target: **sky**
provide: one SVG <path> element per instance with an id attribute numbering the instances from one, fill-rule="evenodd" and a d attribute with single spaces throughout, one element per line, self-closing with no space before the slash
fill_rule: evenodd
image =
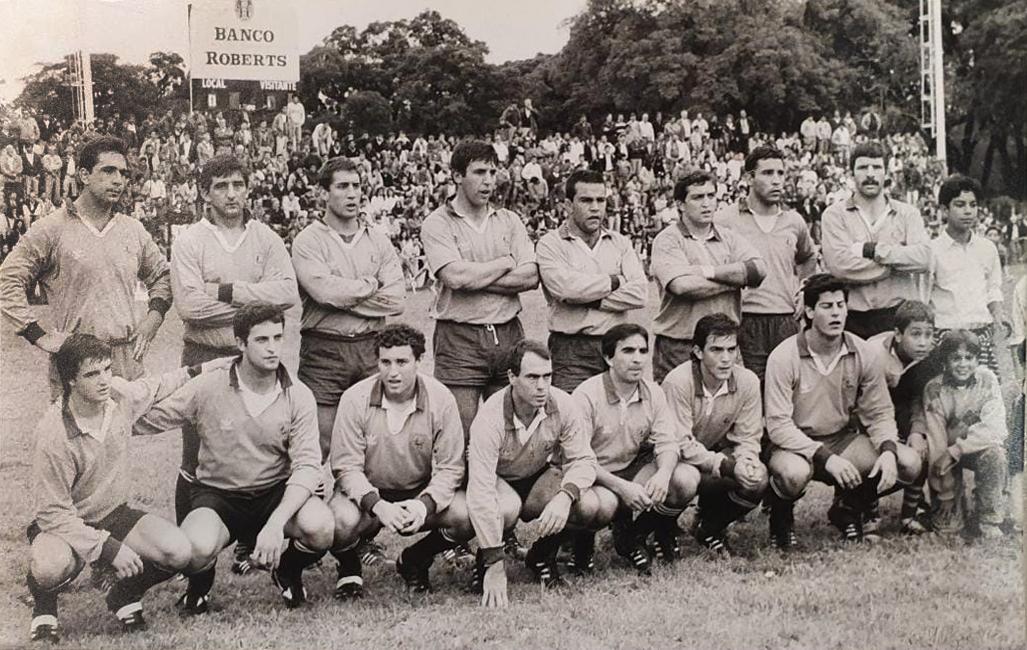
<path id="1" fill-rule="evenodd" d="M 11 102 L 24 87 L 20 78 L 37 71 L 39 64 L 55 62 L 77 48 L 116 54 L 123 62 L 146 64 L 150 51 L 176 51 L 186 57 L 188 46 L 185 0 L 0 0 L 0 24 L 8 28 L 0 39 L 0 99 Z M 300 52 L 306 52 L 339 25 L 348 24 L 363 29 L 370 22 L 410 18 L 431 7 L 461 25 L 471 38 L 485 42 L 490 50 L 488 60 L 493 63 L 529 58 L 538 53 L 556 53 L 568 40 L 566 20 L 584 9 L 587 0 L 519 0 L 515 2 L 488 0 L 277 0 L 297 6 Z"/>

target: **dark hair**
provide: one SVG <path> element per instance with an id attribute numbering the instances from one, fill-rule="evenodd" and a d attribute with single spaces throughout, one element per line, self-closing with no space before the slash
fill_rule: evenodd
<path id="1" fill-rule="evenodd" d="M 785 158 L 783 152 L 774 146 L 765 145 L 761 145 L 754 148 L 745 158 L 743 168 L 745 172 L 754 172 L 758 165 L 759 161 L 777 159 L 784 162 Z"/>
<path id="2" fill-rule="evenodd" d="M 696 323 L 692 340 L 693 344 L 699 347 L 700 350 L 705 348 L 706 343 L 710 337 L 725 336 L 735 335 L 737 340 L 739 332 L 739 324 L 727 314 L 720 312 L 716 312 L 704 316 Z"/>
<path id="3" fill-rule="evenodd" d="M 968 330 L 962 329 L 956 329 L 945 332 L 938 345 L 936 354 L 943 363 L 948 361 L 948 358 L 962 347 L 975 356 L 979 356 L 981 349 L 980 341 L 977 335 Z"/>
<path id="4" fill-rule="evenodd" d="M 227 176 L 237 172 L 241 173 L 245 182 L 248 184 L 249 176 L 249 171 L 242 162 L 236 156 L 229 154 L 221 154 L 210 159 L 202 168 L 199 173 L 198 180 L 199 189 L 203 191 L 209 191 L 214 178 Z"/>
<path id="5" fill-rule="evenodd" d="M 90 334 L 73 333 L 62 344 L 54 356 L 54 362 L 63 388 L 64 396 L 67 397 L 70 391 L 70 382 L 75 379 L 83 363 L 92 360 L 106 360 L 112 357 L 111 345 Z"/>
<path id="6" fill-rule="evenodd" d="M 673 192 L 673 197 L 675 201 L 685 201 L 690 187 L 707 183 L 712 183 L 716 185 L 715 177 L 709 172 L 701 170 L 696 170 L 688 173 L 675 184 Z"/>
<path id="7" fill-rule="evenodd" d="M 252 328 L 257 325 L 265 322 L 280 323 L 284 325 L 284 308 L 265 302 L 255 301 L 245 304 L 239 308 L 233 318 L 233 331 L 236 338 L 246 342 Z"/>
<path id="8" fill-rule="evenodd" d="M 904 332 L 911 323 L 918 322 L 925 322 L 929 324 L 933 327 L 935 322 L 935 316 L 933 310 L 929 305 L 917 300 L 911 300 L 907 299 L 900 304 L 896 310 L 894 320 L 896 329 L 900 332 Z"/>
<path id="9" fill-rule="evenodd" d="M 377 352 L 384 348 L 411 346 L 415 359 L 419 360 L 425 351 L 426 342 L 424 334 L 413 327 L 403 324 L 390 324 L 378 332 L 375 338 L 375 348 Z"/>
<path id="10" fill-rule="evenodd" d="M 593 170 L 576 170 L 570 174 L 565 183 L 565 193 L 568 200 L 572 202 L 576 194 L 576 185 L 580 183 L 601 184 L 605 186 L 605 181 L 601 172 Z"/>
<path id="11" fill-rule="evenodd" d="M 116 153 L 121 155 L 127 159 L 128 153 L 126 144 L 122 139 L 112 136 L 100 136 L 91 139 L 82 146 L 79 150 L 76 162 L 77 168 L 91 172 L 93 168 L 96 164 L 100 154 L 108 152 Z"/>
<path id="12" fill-rule="evenodd" d="M 807 279 L 802 289 L 804 306 L 808 308 L 814 308 L 820 297 L 824 293 L 842 291 L 847 301 L 848 298 L 848 287 L 843 281 L 832 275 L 827 273 L 819 273 L 811 276 Z"/>
<path id="13" fill-rule="evenodd" d="M 601 353 L 603 357 L 613 357 L 616 352 L 617 344 L 623 340 L 636 335 L 642 336 L 648 345 L 648 331 L 642 326 L 636 323 L 622 323 L 613 327 L 601 337 Z"/>
<path id="14" fill-rule="evenodd" d="M 491 144 L 480 140 L 467 140 L 459 143 L 453 150 L 450 161 L 451 171 L 464 176 L 470 163 L 477 161 L 498 165 L 498 155 Z"/>
<path id="15" fill-rule="evenodd" d="M 359 166 L 351 159 L 342 156 L 329 159 L 322 165 L 318 173 L 318 184 L 327 191 L 330 187 L 335 172 L 351 172 L 359 174 Z"/>
<path id="16" fill-rule="evenodd" d="M 547 360 L 551 360 L 551 354 L 547 346 L 543 343 L 539 341 L 530 339 L 522 339 L 515 344 L 508 353 L 506 363 L 507 368 L 515 375 L 519 375 L 523 358 L 525 354 L 529 352 Z"/>
<path id="17" fill-rule="evenodd" d="M 854 170 L 856 160 L 860 157 L 871 158 L 881 158 L 887 164 L 888 156 L 888 152 L 884 145 L 878 141 L 874 140 L 869 140 L 858 144 L 853 148 L 849 162 L 850 172 Z"/>
<path id="18" fill-rule="evenodd" d="M 941 185 L 938 192 L 938 203 L 939 207 L 948 208 L 951 201 L 964 192 L 971 192 L 978 201 L 983 200 L 983 191 L 979 182 L 973 178 L 960 174 L 953 174 L 944 180 Z"/>

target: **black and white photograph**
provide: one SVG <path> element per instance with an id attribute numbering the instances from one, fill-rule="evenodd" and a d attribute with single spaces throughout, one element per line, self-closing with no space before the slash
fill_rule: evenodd
<path id="1" fill-rule="evenodd" d="M 1027 648 L 1023 519 L 1027 311 L 1027 2 L 1014 0 L 0 0 L 0 649 L 569 648 L 744 650 L 1011 649 Z"/>

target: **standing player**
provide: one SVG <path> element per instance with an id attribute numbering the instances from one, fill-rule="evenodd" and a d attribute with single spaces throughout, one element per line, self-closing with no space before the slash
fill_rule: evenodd
<path id="1" fill-rule="evenodd" d="M 451 170 L 457 189 L 454 199 L 440 206 L 424 220 L 421 235 L 428 264 L 439 285 L 433 311 L 437 320 L 433 340 L 435 359 L 434 374 L 456 397 L 465 432 L 469 432 L 482 398 L 487 398 L 508 382 L 504 361 L 512 345 L 525 337 L 518 315 L 521 309 L 519 293 L 534 289 L 539 281 L 533 248 L 521 218 L 512 211 L 492 206 L 489 201 L 495 187 L 497 158 L 494 148 L 486 142 L 466 141 L 456 145 L 451 158 Z"/>
<path id="2" fill-rule="evenodd" d="M 576 389 L 573 396 L 583 413 L 586 430 L 591 431 L 591 446 L 597 457 L 595 492 L 600 496 L 600 523 L 614 522 L 614 549 L 642 573 L 648 573 L 650 560 L 644 543 L 650 533 L 654 534 L 654 546 L 666 561 L 676 560 L 675 521 L 694 496 L 699 482 L 699 474 L 695 467 L 679 462 L 679 429 L 659 385 L 642 377 L 648 354 L 648 332 L 640 325 L 628 323 L 614 326 L 602 338 L 602 353 L 609 370 L 587 380 Z M 592 572 L 595 533 L 589 529 L 574 533 L 573 568 L 582 573 Z"/>
<path id="3" fill-rule="evenodd" d="M 828 206 L 822 216 L 823 259 L 827 271 L 850 286 L 850 304 L 847 323 L 848 330 L 865 339 L 878 333 L 893 330 L 895 309 L 905 299 L 922 299 L 924 279 L 922 275 L 929 270 L 931 255 L 929 238 L 918 208 L 886 196 L 884 187 L 887 153 L 879 142 L 872 141 L 858 144 L 852 152 L 850 163 L 855 188 L 851 197 Z"/>
<path id="4" fill-rule="evenodd" d="M 516 517 L 506 515 L 519 512 L 523 521 L 539 520 L 539 538 L 528 552 L 525 561 L 535 578 L 546 587 L 561 583 L 555 557 L 566 526 L 593 530 L 599 527 L 599 497 L 591 487 L 595 479 L 596 457 L 589 444 L 590 436 L 579 410 L 571 396 L 551 386 L 552 366 L 548 349 L 538 341 L 522 340 L 512 348 L 508 362 L 510 386 L 489 398 L 477 414 L 471 429 L 468 466 L 467 505 L 479 545 L 479 552 L 475 568 L 475 586 L 483 589 L 482 606 L 503 607 L 508 604 L 506 571 L 503 556 L 503 531 L 516 525 Z"/>
<path id="5" fill-rule="evenodd" d="M 653 367 L 654 377 L 658 383 L 675 367 L 688 360 L 691 354 L 695 324 L 703 316 L 710 313 L 723 312 L 736 319 L 740 317 L 741 288 L 759 286 L 766 274 L 766 266 L 756 249 L 737 233 L 713 224 L 713 217 L 717 204 L 715 178 L 706 171 L 696 171 L 688 174 L 675 185 L 674 197 L 681 219 L 664 229 L 652 242 L 652 271 L 661 289 L 661 305 L 653 324 L 655 336 Z"/>
<path id="6" fill-rule="evenodd" d="M 567 392 L 572 391 L 583 381 L 606 370 L 600 343 L 604 334 L 613 327 L 627 321 L 627 311 L 645 307 L 649 286 L 643 268 L 628 238 L 605 228 L 607 190 L 601 172 L 579 170 L 572 173 L 566 181 L 566 192 L 570 207 L 569 216 L 559 229 L 549 232 L 539 240 L 536 254 L 543 290 L 550 305 L 549 322 L 550 335 L 548 344 L 553 360 L 553 385 Z"/>
<path id="7" fill-rule="evenodd" d="M 978 204 L 984 195 L 977 180 L 957 174 L 949 177 L 942 183 L 938 193 L 938 206 L 946 227 L 930 244 L 933 260 L 930 277 L 930 301 L 935 313 L 936 323 L 935 340 L 939 341 L 946 331 L 957 329 L 970 330 L 976 335 L 980 345 L 980 359 L 998 378 L 999 370 L 994 344 L 1001 335 L 1003 316 L 1002 273 L 998 252 L 993 241 L 974 233 L 978 219 Z"/>
<path id="8" fill-rule="evenodd" d="M 142 360 L 171 304 L 172 294 L 167 262 L 140 222 L 113 210 L 127 183 L 126 144 L 114 137 L 97 137 L 84 145 L 78 155 L 78 172 L 84 187 L 79 198 L 36 223 L 18 242 L 0 268 L 0 309 L 15 331 L 46 352 L 54 354 L 71 331 L 93 335 L 111 345 L 113 374 L 131 380 L 143 375 Z M 27 291 L 37 282 L 48 300 L 55 329 L 45 333 L 28 304 Z M 133 304 L 138 281 L 145 283 L 149 295 L 148 312 L 140 320 Z M 61 383 L 51 359 L 50 370 L 51 398 L 61 396 Z"/>
<path id="9" fill-rule="evenodd" d="M 352 160 L 339 157 L 325 162 L 319 173 L 319 183 L 328 193 L 324 219 L 313 222 L 297 235 L 292 245 L 292 258 L 303 301 L 299 377 L 313 392 L 318 404 L 318 420 L 322 458 L 327 458 L 340 396 L 352 385 L 374 373 L 379 363 L 373 343 L 387 316 L 401 315 L 405 300 L 404 279 L 399 259 L 388 237 L 370 228 L 361 220 L 362 188 L 358 167 Z"/>
<path id="10" fill-rule="evenodd" d="M 192 545 L 192 557 L 185 572 L 189 579 L 188 589 L 179 602 L 188 615 L 207 612 L 218 553 L 235 539 L 252 551 L 252 560 L 269 570 L 288 607 L 297 607 L 306 601 L 301 572 L 320 558 L 332 543 L 334 525 L 331 512 L 323 501 L 313 495 L 321 479 L 315 399 L 308 388 L 293 381 L 280 359 L 284 341 L 284 314 L 281 307 L 260 301 L 241 306 L 232 319 L 240 357 L 227 367 L 200 376 L 149 411 L 138 425 L 140 431 L 167 430 L 191 422 L 200 442 L 194 482 L 187 493 L 186 514 L 181 526 Z M 285 551 L 281 551 L 284 539 L 290 540 Z"/>
<path id="11" fill-rule="evenodd" d="M 917 452 L 898 442 L 894 414 L 882 368 L 870 345 L 845 330 L 847 293 L 844 283 L 826 273 L 811 276 L 802 290 L 806 329 L 781 343 L 768 358 L 764 403 L 770 443 L 770 528 L 772 540 L 780 549 L 795 547 L 793 508 L 812 478 L 841 488 L 827 516 L 847 541 L 863 541 L 862 515 L 880 492 L 887 492 L 897 481 L 908 485 L 920 474 L 921 462 Z"/>
<path id="12" fill-rule="evenodd" d="M 762 408 L 759 380 L 752 371 L 737 365 L 739 353 L 739 325 L 725 314 L 717 313 L 702 317 L 696 325 L 694 358 L 675 368 L 665 379 L 662 386 L 669 406 L 676 417 L 677 429 L 683 434 L 682 455 L 684 461 L 701 469 L 701 482 L 698 487 L 699 509 L 694 533 L 697 541 L 704 547 L 716 553 L 729 554 L 725 538 L 727 527 L 757 506 L 767 486 L 767 469 L 760 460 L 762 429 Z"/>
<path id="13" fill-rule="evenodd" d="M 146 590 L 186 567 L 192 554 L 188 538 L 170 522 L 127 505 L 128 445 L 134 421 L 197 373 L 199 368 L 184 369 L 159 377 L 130 382 L 112 375 L 112 347 L 91 335 L 74 333 L 66 339 L 53 358 L 63 387 L 63 400 L 50 406 L 37 426 L 33 473 L 37 512 L 27 532 L 32 549 L 27 583 L 34 600 L 30 639 L 57 641 L 60 635 L 57 604 L 59 591 L 72 582 L 88 562 L 96 571 L 112 573 L 118 580 L 107 595 L 106 604 L 127 631 L 146 627 L 140 601 Z"/>
<path id="14" fill-rule="evenodd" d="M 428 573 L 436 555 L 475 536 L 467 512 L 465 492 L 459 489 L 465 473 L 464 436 L 455 399 L 439 381 L 419 372 L 419 362 L 426 348 L 423 334 L 407 325 L 389 325 L 377 334 L 374 345 L 378 358 L 378 374 L 350 387 L 342 397 L 332 437 L 332 470 L 338 487 L 329 504 L 335 517 L 335 537 L 331 553 L 340 561 L 335 596 L 342 599 L 362 598 L 363 584 L 356 546 L 362 540 L 372 539 L 383 527 L 406 537 L 428 529 L 429 534 L 402 551 L 396 567 L 410 590 L 417 592 L 432 591 Z"/>
<path id="15" fill-rule="evenodd" d="M 743 168 L 749 183 L 749 195 L 738 203 L 726 207 L 717 214 L 716 223 L 734 230 L 759 251 L 766 262 L 767 272 L 763 282 L 742 292 L 741 325 L 738 341 L 745 366 L 763 380 L 767 356 L 784 339 L 797 333 L 798 327 L 795 318 L 795 298 L 800 281 L 814 272 L 817 263 L 815 247 L 807 225 L 797 211 L 785 209 L 782 204 L 785 176 L 784 154 L 772 146 L 758 146 L 746 156 Z"/>
<path id="16" fill-rule="evenodd" d="M 243 304 L 257 300 L 269 302 L 284 309 L 299 304 L 296 277 L 285 246 L 280 237 L 264 224 L 249 218 L 247 213 L 248 173 L 240 160 L 228 154 L 212 158 L 199 173 L 199 190 L 209 209 L 208 216 L 187 228 L 172 244 L 171 276 L 176 308 L 184 324 L 181 365 L 190 366 L 220 357 L 237 355 L 239 351 L 233 330 L 233 318 Z M 189 485 L 196 482 L 197 454 L 200 442 L 193 422 L 187 419 L 183 428 L 182 463 L 176 485 L 176 518 L 181 523 L 187 511 Z M 239 548 L 234 570 L 239 573 L 249 571 L 249 548 Z"/>

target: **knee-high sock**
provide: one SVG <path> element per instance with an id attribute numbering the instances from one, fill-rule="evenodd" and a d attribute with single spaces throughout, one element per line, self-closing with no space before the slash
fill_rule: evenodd
<path id="1" fill-rule="evenodd" d="M 405 552 L 410 553 L 412 557 L 427 560 L 446 550 L 456 546 L 456 542 L 448 538 L 441 530 L 433 530 L 426 535 L 421 539 L 407 548 Z"/>
<path id="2" fill-rule="evenodd" d="M 209 564 L 209 565 L 194 573 L 187 575 L 188 579 L 187 593 L 192 596 L 197 597 L 207 596 L 214 582 L 216 573 L 216 559 Z"/>
<path id="3" fill-rule="evenodd" d="M 176 572 L 143 558 L 143 571 L 137 575 L 118 581 L 112 588 L 107 597 L 108 608 L 112 611 L 116 611 L 126 605 L 140 600 L 145 592 L 151 587 L 172 577 Z"/>
<path id="4" fill-rule="evenodd" d="M 56 587 L 50 588 L 45 588 L 38 584 L 31 572 L 27 574 L 26 583 L 31 594 L 34 600 L 33 611 L 33 616 L 51 615 L 56 617 L 58 609 L 58 594 L 64 586 L 70 583 L 70 580 L 66 580 Z"/>
<path id="5" fill-rule="evenodd" d="M 292 575 L 293 574 L 302 572 L 304 569 L 318 561 L 325 553 L 325 551 L 315 551 L 307 548 L 293 538 L 289 543 L 279 562 L 279 570 L 283 573 Z"/>

